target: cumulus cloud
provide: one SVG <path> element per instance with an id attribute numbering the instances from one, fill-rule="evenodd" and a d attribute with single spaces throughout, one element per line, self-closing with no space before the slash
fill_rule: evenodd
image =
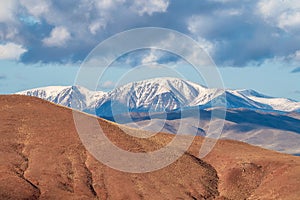
<path id="1" fill-rule="evenodd" d="M 106 26 L 106 22 L 104 20 L 101 20 L 93 22 L 89 25 L 89 29 L 90 31 L 93 35 L 97 34 L 97 32 L 105 28 Z"/>
<path id="2" fill-rule="evenodd" d="M 14 20 L 14 13 L 16 9 L 16 1 L 14 0 L 6 1 L 8 0 L 0 0 L 0 22 L 10 22 Z"/>
<path id="3" fill-rule="evenodd" d="M 57 0 L 0 0 L 1 4 L 0 11 L 0 38 L 4 44 L 13 43 L 28 47 L 28 51 L 20 58 L 20 62 L 75 62 L 82 61 L 95 46 L 105 39 L 117 33 L 133 28 L 147 26 L 155 26 L 174 29 L 190 36 L 197 41 L 206 51 L 210 53 L 217 64 L 221 66 L 227 65 L 241 67 L 253 62 L 262 63 L 266 60 L 279 57 L 291 59 L 292 55 L 299 49 L 300 37 L 300 5 L 297 0 L 274 1 L 264 0 L 246 0 L 242 2 L 237 0 L 191 0 L 187 2 L 180 1 L 158 0 L 149 1 L 145 0 L 82 0 L 65 1 Z M 172 42 L 180 48 L 181 44 L 170 40 Z M 145 58 L 140 55 L 138 63 Z"/>
<path id="4" fill-rule="evenodd" d="M 125 0 L 106 0 L 96 1 L 98 0 L 94 1 L 96 2 L 96 4 L 100 10 L 105 9 L 110 9 L 116 6 L 116 4 L 120 4 L 121 2 L 121 4 L 125 2 Z"/>
<path id="5" fill-rule="evenodd" d="M 18 23 L 15 15 L 16 15 L 18 8 L 18 2 L 15 0 L 8 1 L 4 0 L 0 0 L 0 41 L 1 39 L 3 43 L 7 43 L 13 41 L 11 40 L 15 40 L 17 35 L 18 35 L 19 31 Z M 21 41 L 15 41 L 18 43 Z"/>
<path id="6" fill-rule="evenodd" d="M 300 23 L 300 12 L 299 12 L 293 11 L 295 12 L 284 13 L 279 16 L 278 21 L 278 27 L 279 27 L 285 30 L 294 29 L 299 29 Z"/>
<path id="7" fill-rule="evenodd" d="M 163 65 L 174 66 L 178 64 L 186 63 L 185 59 L 186 60 L 196 63 L 199 65 L 207 65 L 211 64 L 210 59 L 206 54 L 213 52 L 214 45 L 202 38 L 199 38 L 195 41 L 189 39 L 185 36 L 181 36 L 176 34 L 176 38 L 174 33 L 166 34 L 161 33 L 159 37 L 152 38 L 153 41 L 149 40 L 149 45 L 153 48 L 147 49 L 143 49 L 134 51 L 123 56 L 117 62 L 121 63 L 125 63 L 130 66 L 147 65 L 145 66 Z M 199 47 L 201 47 L 203 51 L 199 51 Z"/>
<path id="8" fill-rule="evenodd" d="M 34 15 L 32 16 L 38 17 L 44 14 L 48 13 L 48 12 L 50 8 L 50 1 L 40 0 L 20 0 L 20 4 L 26 8 L 29 14 Z"/>
<path id="9" fill-rule="evenodd" d="M 204 38 L 200 37 L 199 37 L 195 40 L 198 42 L 202 49 L 206 51 L 206 54 L 207 52 L 210 56 L 214 56 L 214 55 L 216 48 L 216 44 L 213 44 L 215 43 L 209 41 Z"/>
<path id="10" fill-rule="evenodd" d="M 166 12 L 167 9 L 169 5 L 169 0 L 150 0 L 152 1 L 144 0 L 140 0 L 134 2 L 131 8 L 140 15 L 146 14 L 151 15 L 156 12 Z"/>
<path id="11" fill-rule="evenodd" d="M 0 59 L 3 60 L 19 60 L 22 54 L 23 54 L 28 51 L 26 49 L 20 45 L 13 43 L 6 43 L 8 44 L 0 45 Z"/>
<path id="12" fill-rule="evenodd" d="M 210 27 L 210 23 L 212 28 L 213 25 L 211 19 L 212 21 L 212 19 L 208 17 L 199 15 L 191 16 L 187 22 L 187 27 L 189 31 L 193 34 L 199 34 L 204 35 L 206 31 L 209 31 Z"/>
<path id="13" fill-rule="evenodd" d="M 0 39 L 5 43 L 12 42 L 21 44 L 28 47 L 28 52 L 22 57 L 21 61 L 26 63 L 29 62 L 65 62 L 74 61 L 72 62 L 82 61 L 89 52 L 93 48 L 104 39 L 116 33 L 138 26 L 137 24 L 141 22 L 146 22 L 146 24 L 151 24 L 157 20 L 149 20 L 156 13 L 165 13 L 169 5 L 169 0 L 142 1 L 128 0 L 75 0 L 71 1 L 49 0 L 9 0 L 11 1 L 0 0 L 1 4 L 0 11 Z M 54 52 L 52 47 L 56 47 Z M 72 38 L 72 42 L 68 43 Z"/>
<path id="14" fill-rule="evenodd" d="M 55 27 L 51 32 L 49 37 L 43 39 L 43 43 L 47 46 L 52 47 L 60 47 L 66 45 L 66 42 L 71 38 L 71 34 L 69 32 L 65 27 Z"/>
<path id="15" fill-rule="evenodd" d="M 266 21 L 286 31 L 290 31 L 294 29 L 295 28 L 299 27 L 300 23 L 299 17 L 300 15 L 300 6 L 299 1 L 295 0 L 275 1 L 264 0 L 260 0 L 257 4 L 257 9 L 259 13 L 263 18 Z"/>
<path id="16" fill-rule="evenodd" d="M 142 60 L 141 59 L 141 64 L 144 64 L 142 65 L 147 64 L 156 63 L 158 61 L 158 57 L 155 53 L 154 50 L 151 50 L 149 54 L 146 54 Z"/>
<path id="17" fill-rule="evenodd" d="M 241 67 L 255 64 L 259 65 L 266 60 L 281 57 L 286 57 L 298 50 L 297 43 L 299 43 L 300 39 L 297 35 L 300 28 L 298 13 L 300 5 L 293 0 L 285 1 L 274 1 L 261 0 L 257 1 L 247 1 L 242 3 L 238 1 L 219 1 L 222 7 L 215 4 L 212 7 L 211 12 L 204 12 L 187 17 L 187 28 L 194 38 L 201 38 L 210 43 L 214 53 L 213 58 L 218 65 L 225 66 L 234 66 Z"/>
<path id="18" fill-rule="evenodd" d="M 114 66 L 131 67 L 135 67 L 141 65 L 146 65 L 151 66 L 149 65 L 168 64 L 173 62 L 177 62 L 179 59 L 177 56 L 165 51 L 157 49 L 142 49 L 134 51 L 133 51 L 123 55 L 116 60 L 114 64 L 116 65 Z"/>

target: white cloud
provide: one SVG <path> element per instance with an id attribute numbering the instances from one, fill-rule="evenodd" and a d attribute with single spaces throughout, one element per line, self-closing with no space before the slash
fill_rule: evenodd
<path id="1" fill-rule="evenodd" d="M 204 38 L 200 37 L 199 38 L 198 36 L 197 41 L 201 48 L 207 52 L 211 57 L 215 52 L 215 46 L 217 46 L 213 43 L 209 41 Z"/>
<path id="2" fill-rule="evenodd" d="M 55 27 L 51 32 L 49 37 L 44 39 L 43 38 L 43 42 L 46 46 L 53 47 L 60 47 L 66 44 L 66 43 L 71 37 L 71 35 L 68 30 L 64 27 L 60 26 L 61 27 Z"/>
<path id="3" fill-rule="evenodd" d="M 294 67 L 298 67 L 300 62 L 300 50 L 296 50 L 296 51 L 288 55 L 278 56 L 272 57 L 274 58 L 265 59 L 264 64 L 272 66 L 272 65 L 276 65 L 281 64 L 281 65 L 287 67 L 285 66 Z"/>
<path id="4" fill-rule="evenodd" d="M 211 43 L 207 40 L 203 38 L 198 37 L 198 41 L 188 39 L 185 38 L 185 36 L 174 35 L 172 32 L 171 34 L 169 34 L 167 38 L 162 38 L 162 40 L 157 42 L 157 46 L 158 46 L 162 49 L 170 51 L 174 54 L 190 62 L 191 63 L 196 63 L 200 66 L 205 66 L 203 65 L 209 66 L 211 63 L 210 57 L 207 56 L 208 51 L 207 51 L 210 47 L 212 52 L 212 50 L 213 44 Z M 181 62 L 181 59 L 178 61 Z"/>
<path id="5" fill-rule="evenodd" d="M 286 59 L 293 62 L 300 62 L 300 50 L 295 51 L 293 54 L 287 56 Z"/>
<path id="6" fill-rule="evenodd" d="M 105 21 L 100 19 L 100 20 L 94 22 L 89 25 L 89 31 L 94 35 L 100 30 L 105 28 L 106 27 L 106 23 Z"/>
<path id="7" fill-rule="evenodd" d="M 0 39 L 7 40 L 9 41 L 14 40 L 19 32 L 19 31 L 16 27 L 12 26 L 8 26 L 7 28 L 8 29 L 4 31 L 4 29 L 2 33 L 0 30 Z"/>
<path id="8" fill-rule="evenodd" d="M 209 17 L 200 15 L 194 15 L 189 18 L 187 22 L 187 27 L 189 31 L 193 34 L 196 34 L 201 36 L 202 37 L 211 31 L 215 25 L 213 19 Z"/>
<path id="9" fill-rule="evenodd" d="M 290 31 L 292 30 L 299 29 L 300 21 L 299 16 L 300 18 L 300 5 L 298 0 L 273 1 L 265 0 L 260 0 L 257 4 L 257 6 L 258 14 L 262 16 L 263 19 L 269 23 L 274 25 L 286 31 Z"/>
<path id="10" fill-rule="evenodd" d="M 264 18 L 268 18 L 272 17 L 280 12 L 282 12 L 282 8 L 284 10 L 283 6 L 280 6 L 279 2 L 280 3 L 282 2 L 278 1 L 272 1 L 262 0 L 258 2 L 257 7 L 259 12 Z"/>
<path id="11" fill-rule="evenodd" d="M 101 84 L 101 88 L 106 89 L 110 89 L 115 87 L 115 83 L 111 81 L 107 81 Z"/>
<path id="12" fill-rule="evenodd" d="M 71 58 L 75 61 L 82 60 L 85 54 L 100 41 L 114 34 L 134 27 L 157 25 L 164 27 L 172 27 L 181 32 L 190 35 L 209 53 L 218 53 L 215 57 L 218 63 L 228 60 L 234 60 L 234 64 L 238 66 L 243 65 L 251 59 L 264 59 L 270 57 L 292 55 L 298 47 L 300 28 L 300 7 L 299 0 L 258 0 L 254 1 L 246 0 L 242 2 L 237 0 L 224 0 L 196 1 L 192 3 L 187 3 L 185 9 L 181 10 L 182 5 L 181 1 L 159 0 L 76 0 L 70 1 L 48 0 L 0 0 L 0 39 L 4 44 L 12 41 L 17 44 L 26 44 L 26 48 L 30 49 L 26 61 L 38 62 L 42 60 L 46 62 L 66 60 Z M 42 51 L 46 51 L 48 46 L 57 47 L 58 53 L 44 56 Z M 46 31 L 56 26 L 49 35 L 45 35 Z M 279 42 L 280 49 L 273 46 L 274 42 Z M 172 45 L 182 46 L 175 40 Z M 165 57 L 158 55 L 161 62 Z M 236 55 L 236 49 L 241 51 Z M 159 22 L 157 16 L 158 12 L 160 17 Z M 140 61 L 145 57 L 140 57 Z M 41 41 L 37 40 L 42 37 Z M 36 52 L 40 50 L 40 54 Z"/>
<path id="13" fill-rule="evenodd" d="M 3 60 L 19 60 L 20 58 L 23 53 L 27 52 L 27 49 L 26 49 L 20 45 L 13 43 L 6 43 L 8 44 L 0 45 L 0 59 Z"/>
<path id="14" fill-rule="evenodd" d="M 149 54 L 146 54 L 142 60 L 141 59 L 141 64 L 144 65 L 144 64 L 157 63 L 158 59 L 158 57 L 155 53 L 154 51 L 156 50 L 151 50 Z"/>
<path id="15" fill-rule="evenodd" d="M 152 1 L 144 0 L 139 1 L 131 0 L 76 0 L 70 1 L 48 0 L 0 0 L 0 40 L 4 42 L 14 41 L 16 43 L 24 44 L 24 40 L 28 44 L 29 52 L 28 62 L 32 57 L 34 61 L 47 60 L 58 60 L 65 56 L 61 54 L 53 54 L 46 58 L 38 54 L 31 54 L 31 50 L 42 49 L 46 47 L 63 47 L 56 50 L 62 51 L 66 50 L 66 44 L 71 44 L 67 48 L 72 48 L 72 52 L 76 52 L 75 60 L 82 58 L 86 50 L 91 48 L 101 40 L 112 34 L 132 28 L 136 26 L 136 22 L 143 20 L 148 24 L 152 23 L 151 15 L 157 12 L 166 12 L 169 4 L 169 0 L 156 0 Z M 45 32 L 54 27 L 52 31 L 45 36 Z M 64 57 L 71 58 L 70 53 Z M 75 43 L 68 43 L 71 39 Z M 43 38 L 39 41 L 36 39 L 42 37 Z M 76 53 L 80 51 L 84 53 Z"/>
<path id="16" fill-rule="evenodd" d="M 188 30 L 194 35 L 201 48 L 205 50 L 207 53 L 212 54 L 215 52 L 215 44 L 208 40 L 204 37 L 206 34 L 210 32 L 213 27 L 213 23 L 212 19 L 209 18 L 204 16 L 193 16 L 188 20 L 187 27 L 188 25 Z"/>
<path id="17" fill-rule="evenodd" d="M 92 25 L 93 27 L 91 28 L 98 28 L 97 30 L 103 28 L 105 28 L 106 24 L 113 19 L 114 19 L 115 15 L 114 14 L 119 12 L 125 7 L 124 4 L 127 1 L 125 0 L 91 0 L 92 3 L 96 8 L 98 12 L 97 15 L 98 15 L 97 18 L 98 22 Z M 90 30 L 92 34 L 93 34 L 91 30 Z M 96 26 L 99 26 L 99 29 L 98 27 Z M 88 0 L 84 0 L 86 1 Z"/>
<path id="18" fill-rule="evenodd" d="M 16 7 L 16 1 L 14 0 L 0 0 L 0 22 L 9 22 L 14 20 L 14 14 Z"/>
<path id="19" fill-rule="evenodd" d="M 285 30 L 293 29 L 298 28 L 299 30 L 300 22 L 300 12 L 293 12 L 291 13 L 283 13 L 283 14 L 279 16 L 278 21 L 278 27 L 279 27 Z"/>
<path id="20" fill-rule="evenodd" d="M 41 0 L 20 0 L 21 5 L 25 7 L 32 16 L 38 17 L 43 14 L 47 13 L 49 10 L 49 5 L 50 7 L 49 1 Z"/>
<path id="21" fill-rule="evenodd" d="M 167 9 L 169 5 L 169 0 L 150 0 L 152 1 L 146 0 L 138 0 L 140 1 L 135 1 L 131 8 L 140 15 L 144 15 L 145 13 L 149 15 L 151 15 L 156 12 L 166 12 Z"/>
<path id="22" fill-rule="evenodd" d="M 95 2 L 99 9 L 104 10 L 102 9 L 106 10 L 114 8 L 117 4 L 123 3 L 126 1 L 124 0 L 99 0 L 101 1 L 97 0 Z"/>

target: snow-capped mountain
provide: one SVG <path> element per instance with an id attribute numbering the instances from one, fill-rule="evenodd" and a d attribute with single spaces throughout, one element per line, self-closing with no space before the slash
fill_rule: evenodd
<path id="1" fill-rule="evenodd" d="M 83 87 L 77 86 L 48 86 L 50 87 L 37 88 L 16 93 L 18 94 L 31 96 L 35 96 L 54 103 L 73 108 L 78 110 L 87 111 L 95 107 L 97 101 L 98 101 L 103 97 L 105 93 L 101 91 L 91 91 Z"/>
<path id="2" fill-rule="evenodd" d="M 116 88 L 110 92 L 92 91 L 80 86 L 57 86 L 33 89 L 17 93 L 18 94 L 34 96 L 59 104 L 102 117 L 125 125 L 131 127 L 151 131 L 160 131 L 174 133 L 194 134 L 206 135 L 211 118 L 211 108 L 219 107 L 220 103 L 225 102 L 228 109 L 225 119 L 223 132 L 221 137 L 226 138 L 243 141 L 252 144 L 287 153 L 298 154 L 300 150 L 298 146 L 300 140 L 299 136 L 300 102 L 282 98 L 275 98 L 264 95 L 252 90 L 231 90 L 211 89 L 188 81 L 175 78 L 157 78 L 127 84 Z M 168 111 L 168 118 L 164 119 L 165 115 L 162 111 Z M 150 115 L 151 121 L 147 113 L 154 112 Z M 199 116 L 198 108 L 202 109 Z M 131 111 L 130 116 L 125 114 Z M 134 118 L 133 122 L 130 118 Z M 179 110 L 183 112 L 176 112 Z"/>
<path id="3" fill-rule="evenodd" d="M 216 89 L 209 89 L 191 82 L 174 78 L 157 78 L 153 79 L 130 83 L 115 89 L 108 93 L 104 99 L 97 104 L 97 115 L 102 116 L 110 116 L 112 111 L 116 114 L 120 114 L 128 111 L 135 112 L 156 112 L 169 111 L 178 109 L 189 106 L 195 106 L 209 102 L 210 96 L 216 92 Z"/>
<path id="4" fill-rule="evenodd" d="M 276 98 L 267 96 L 256 92 L 257 91 L 251 90 L 231 90 L 231 94 L 232 93 L 243 98 L 245 97 L 253 101 L 267 106 L 267 109 L 277 110 L 279 111 L 290 112 L 294 111 L 299 112 L 300 108 L 300 103 L 289 99 L 283 98 Z"/>
<path id="5" fill-rule="evenodd" d="M 74 86 L 60 87 L 60 86 L 40 88 L 19 92 L 19 94 L 34 96 L 59 104 L 87 112 L 91 113 L 95 113 L 99 116 L 106 117 L 111 117 L 116 114 L 120 114 L 128 112 L 156 112 L 169 111 L 198 106 L 203 109 L 211 108 L 213 106 L 219 106 L 218 102 L 225 102 L 226 97 L 226 108 L 242 108 L 269 111 L 296 112 L 300 112 L 300 102 L 293 101 L 288 99 L 280 98 L 275 98 L 264 95 L 252 90 L 232 90 L 210 89 L 192 82 L 175 78 L 157 78 L 153 79 L 130 83 L 119 87 L 107 93 L 99 91 L 90 91 L 84 87 Z"/>
<path id="6" fill-rule="evenodd" d="M 107 94 L 106 97 L 99 101 L 96 107 L 98 116 L 111 116 L 129 111 L 134 112 L 156 112 L 167 111 L 198 106 L 203 109 L 215 107 L 221 104 L 223 107 L 226 98 L 226 108 L 242 108 L 269 111 L 280 111 L 284 112 L 299 111 L 300 107 L 300 103 L 289 99 L 269 97 L 252 90 L 232 90 L 210 89 L 188 81 L 175 78 L 157 78 L 153 79 L 130 83 L 115 89 Z"/>

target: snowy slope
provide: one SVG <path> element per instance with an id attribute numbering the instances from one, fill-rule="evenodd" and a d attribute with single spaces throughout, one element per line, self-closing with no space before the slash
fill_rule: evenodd
<path id="1" fill-rule="evenodd" d="M 86 111 L 84 110 L 89 110 L 94 107 L 95 107 L 96 102 L 103 97 L 105 93 L 100 91 L 90 91 L 87 89 L 83 87 L 77 86 L 50 86 L 48 87 L 39 88 L 23 91 L 16 94 L 18 94 L 31 96 L 35 96 L 52 102 L 58 104 L 76 109 Z"/>
<path id="2" fill-rule="evenodd" d="M 226 108 L 242 108 L 269 111 L 282 111 L 284 112 L 299 111 L 300 107 L 300 103 L 286 99 L 269 97 L 252 90 L 230 90 L 210 89 L 191 82 L 175 78 L 155 78 L 138 82 L 130 83 L 115 89 L 107 94 L 107 95 L 103 100 L 98 102 L 96 107 L 98 116 L 112 116 L 118 114 L 124 113 L 129 111 L 134 112 L 156 112 L 169 111 L 184 108 L 199 106 L 203 109 L 219 106 L 219 102 L 225 102 L 226 98 Z M 224 104 L 220 103 L 222 107 Z"/>
<path id="3" fill-rule="evenodd" d="M 256 91 L 250 90 L 233 90 L 232 93 L 243 98 L 243 97 L 262 104 L 270 106 L 271 109 L 274 110 L 289 112 L 300 110 L 300 103 L 289 99 L 281 98 L 277 98 L 271 97 L 261 94 L 257 93 Z"/>
<path id="4" fill-rule="evenodd" d="M 137 82 L 133 82 L 117 88 L 107 94 L 106 98 L 99 102 L 97 106 L 98 113 L 105 115 L 110 114 L 110 110 L 113 109 L 117 110 L 114 114 L 119 114 L 127 111 L 140 112 L 142 111 L 147 112 L 149 111 L 154 112 L 169 111 L 177 109 L 191 105 L 196 105 L 200 103 L 207 102 L 210 100 L 209 95 L 213 90 L 208 89 L 197 84 L 182 80 L 174 78 L 158 78 L 154 79 Z"/>
<path id="5" fill-rule="evenodd" d="M 111 116 L 128 112 L 159 112 L 199 106 L 204 109 L 219 105 L 219 102 L 226 102 L 227 108 L 242 108 L 269 111 L 300 112 L 300 103 L 288 99 L 280 98 L 275 98 L 264 95 L 252 90 L 231 90 L 211 89 L 188 81 L 175 78 L 156 78 L 153 79 L 130 83 L 117 88 L 107 93 L 99 91 L 89 91 L 88 89 L 78 86 L 57 86 L 33 89 L 17 93 L 20 94 L 34 96 L 59 104 L 92 113 L 96 109 L 96 114 L 100 116 Z"/>

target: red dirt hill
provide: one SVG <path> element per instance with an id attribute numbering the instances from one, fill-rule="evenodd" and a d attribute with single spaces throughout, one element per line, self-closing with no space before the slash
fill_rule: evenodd
<path id="1" fill-rule="evenodd" d="M 202 137 L 197 137 L 188 152 L 171 165 L 155 172 L 138 174 L 121 172 L 107 167 L 95 159 L 89 154 L 82 144 L 76 131 L 71 110 L 33 97 L 19 96 L 0 96 L 0 199 L 290 199 L 296 199 L 300 197 L 300 158 L 263 149 L 239 142 L 226 140 L 219 140 L 211 153 L 203 159 L 196 158 L 202 142 Z M 104 120 L 98 119 L 107 136 L 118 146 L 126 150 L 136 152 L 143 152 L 152 151 L 163 146 L 171 140 L 173 135 L 160 133 L 148 139 L 138 139 L 124 133 L 117 125 Z M 92 117 L 82 113 L 83 119 Z"/>

